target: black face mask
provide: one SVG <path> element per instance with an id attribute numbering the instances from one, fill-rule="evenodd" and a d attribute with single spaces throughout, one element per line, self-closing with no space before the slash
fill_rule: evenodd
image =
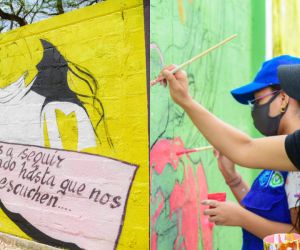
<path id="1" fill-rule="evenodd" d="M 270 117 L 269 115 L 270 105 L 275 99 L 279 94 L 281 92 L 279 92 L 273 96 L 267 103 L 260 105 L 256 103 L 254 105 L 252 112 L 251 112 L 255 127 L 256 127 L 259 132 L 266 136 L 270 136 L 277 135 L 281 119 L 285 112 L 285 111 L 278 115 L 274 117 Z"/>

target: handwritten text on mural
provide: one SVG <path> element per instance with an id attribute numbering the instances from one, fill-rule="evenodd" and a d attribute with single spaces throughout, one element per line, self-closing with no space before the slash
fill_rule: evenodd
<path id="1" fill-rule="evenodd" d="M 88 249 L 97 249 L 101 247 L 112 250 L 118 237 L 118 232 L 121 225 L 128 194 L 136 167 L 122 162 L 103 157 L 87 154 L 21 145 L 0 143 L 0 198 L 5 207 L 12 212 L 20 214 L 30 223 L 44 233 L 57 239 L 68 240 L 82 247 L 87 248 L 86 241 L 83 237 L 91 238 Z M 73 219 L 79 219 L 78 224 Z M 47 224 L 40 223 L 47 220 Z"/>

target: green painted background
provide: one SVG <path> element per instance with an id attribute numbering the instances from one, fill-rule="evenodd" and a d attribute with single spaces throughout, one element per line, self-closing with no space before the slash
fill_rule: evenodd
<path id="1" fill-rule="evenodd" d="M 238 38 L 189 66 L 186 70 L 189 76 L 191 93 L 197 100 L 223 120 L 253 136 L 258 135 L 253 126 L 249 108 L 236 102 L 231 96 L 229 90 L 252 81 L 255 74 L 264 60 L 265 52 L 265 1 L 259 0 L 151 0 L 150 44 L 155 44 L 160 48 L 165 64 L 175 63 L 179 64 L 233 34 L 238 34 Z M 207 145 L 206 141 L 195 128 L 183 111 L 170 100 L 168 91 L 161 86 L 157 85 L 150 88 L 151 117 L 150 124 L 150 142 L 152 147 L 158 139 L 180 137 L 183 141 L 186 148 L 193 148 Z M 216 162 L 211 151 L 190 154 L 193 162 L 203 164 L 208 184 L 209 192 L 227 191 L 229 201 L 234 199 L 217 169 Z M 215 227 L 214 240 L 214 249 L 224 250 L 241 248 L 241 229 L 232 227 Z M 180 180 L 184 177 L 180 167 L 177 172 L 170 168 L 166 168 L 160 176 L 154 174 L 151 181 L 152 197 L 160 187 L 169 193 L 176 180 Z M 154 227 L 161 230 L 157 246 L 159 250 L 169 249 L 177 231 L 175 221 L 166 221 L 167 214 L 165 218 L 159 217 Z M 155 78 L 162 66 L 156 49 L 150 49 L 151 80 Z M 252 170 L 237 168 L 243 177 L 251 183 L 258 172 Z M 185 21 L 180 20 L 179 7 L 180 2 L 183 2 Z M 152 203 L 151 216 L 155 213 L 156 205 Z M 200 242 L 198 248 L 202 250 Z M 164 213 L 168 212 L 167 207 Z M 196 164 L 192 167 L 196 169 Z"/>

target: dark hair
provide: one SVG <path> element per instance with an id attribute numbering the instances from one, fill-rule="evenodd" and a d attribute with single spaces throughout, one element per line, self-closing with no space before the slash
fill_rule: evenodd
<path id="1" fill-rule="evenodd" d="M 273 89 L 272 90 L 276 91 L 274 90 L 281 90 L 281 86 L 278 84 L 273 84 L 275 85 L 271 85 L 269 86 Z"/>
<path id="2" fill-rule="evenodd" d="M 46 97 L 43 107 L 50 102 L 56 101 L 69 102 L 76 104 L 83 108 L 87 115 L 89 115 L 84 105 L 90 105 L 96 112 L 99 118 L 93 127 L 96 137 L 101 145 L 101 140 L 97 135 L 96 131 L 101 123 L 103 124 L 106 136 L 106 139 L 110 147 L 114 147 L 109 134 L 107 125 L 105 119 L 105 113 L 103 105 L 101 101 L 97 96 L 98 87 L 98 83 L 94 76 L 85 68 L 72 62 L 66 60 L 56 48 L 56 47 L 46 40 L 41 40 L 42 45 L 44 50 L 42 60 L 37 64 L 38 74 L 31 88 L 31 90 L 41 95 Z M 78 93 L 70 89 L 67 78 L 68 71 L 76 77 L 77 77 L 80 82 L 87 85 L 90 93 Z"/>
<path id="3" fill-rule="evenodd" d="M 298 232 L 300 232 L 300 206 L 299 208 L 300 204 L 300 197 L 299 197 L 295 205 L 295 209 L 297 209 L 297 213 L 296 220 L 294 223 L 292 223 L 293 228 L 291 229 L 295 229 Z M 276 91 L 277 90 L 281 90 L 281 86 L 279 85 L 271 85 L 272 90 Z M 299 106 L 300 108 L 300 101 L 298 101 Z"/>

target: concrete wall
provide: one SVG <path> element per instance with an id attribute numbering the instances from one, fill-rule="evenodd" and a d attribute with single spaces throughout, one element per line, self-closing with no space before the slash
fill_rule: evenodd
<path id="1" fill-rule="evenodd" d="M 0 35 L 0 142 L 0 207 L 0 231 L 7 234 L 57 247 L 95 249 L 147 249 L 149 241 L 148 125 L 145 36 L 144 21 L 144 5 L 142 0 L 111 0 L 59 16 Z"/>

